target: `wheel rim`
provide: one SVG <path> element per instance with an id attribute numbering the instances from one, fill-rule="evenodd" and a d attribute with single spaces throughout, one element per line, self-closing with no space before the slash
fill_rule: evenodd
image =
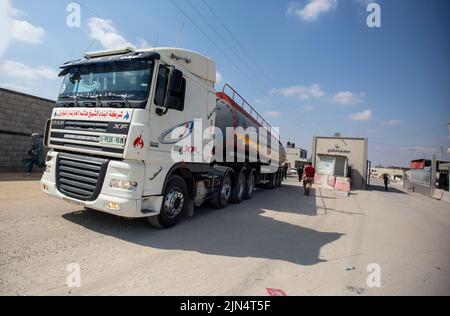
<path id="1" fill-rule="evenodd" d="M 184 196 L 180 188 L 173 188 L 166 196 L 164 203 L 164 209 L 166 214 L 168 218 L 173 218 L 177 216 L 182 210 L 184 205 Z"/>
<path id="2" fill-rule="evenodd" d="M 231 185 L 227 182 L 225 182 L 222 187 L 221 194 L 223 200 L 225 201 L 229 199 L 231 194 Z"/>

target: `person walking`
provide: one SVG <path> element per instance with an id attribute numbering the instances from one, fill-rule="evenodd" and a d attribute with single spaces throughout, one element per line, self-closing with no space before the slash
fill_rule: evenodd
<path id="1" fill-rule="evenodd" d="M 32 173 L 33 167 L 35 164 L 42 169 L 45 163 L 45 161 L 44 163 L 46 153 L 43 142 L 43 140 L 42 136 L 36 133 L 35 133 L 31 135 L 32 139 L 32 146 L 28 153 L 30 157 L 28 164 L 28 168 L 27 171 L 29 175 Z"/>
<path id="2" fill-rule="evenodd" d="M 287 172 L 289 167 L 287 163 L 285 163 L 283 168 L 283 172 L 284 180 L 287 180 Z"/>
<path id="3" fill-rule="evenodd" d="M 299 167 L 297 169 L 298 176 L 299 178 L 299 182 L 302 182 L 303 175 L 304 171 L 303 167 L 299 165 Z"/>
<path id="4" fill-rule="evenodd" d="M 314 181 L 315 173 L 316 172 L 314 167 L 313 167 L 312 163 L 307 163 L 306 167 L 304 169 L 304 178 L 303 182 L 304 190 L 304 194 L 307 196 L 309 196 L 311 191 L 312 185 Z"/>
<path id="5" fill-rule="evenodd" d="M 386 174 L 384 174 L 383 177 L 385 189 L 385 191 L 388 191 L 388 185 L 390 184 L 390 180 L 388 175 Z"/>

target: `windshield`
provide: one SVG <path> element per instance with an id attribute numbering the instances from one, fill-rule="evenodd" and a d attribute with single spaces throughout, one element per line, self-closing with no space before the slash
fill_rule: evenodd
<path id="1" fill-rule="evenodd" d="M 116 104 L 123 104 L 123 106 L 136 107 L 144 107 L 148 96 L 153 70 L 153 61 L 149 60 L 136 60 L 134 61 L 126 61 L 106 63 L 102 63 L 76 66 L 65 70 L 61 73 L 65 75 L 58 99 L 60 101 L 72 101 L 75 106 L 84 106 L 83 102 L 91 102 L 95 100 L 97 106 L 104 106 L 103 102 L 112 101 Z M 66 106 L 72 104 L 63 104 Z"/>

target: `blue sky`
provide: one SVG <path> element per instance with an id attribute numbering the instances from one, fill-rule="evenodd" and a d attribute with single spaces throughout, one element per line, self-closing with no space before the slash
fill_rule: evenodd
<path id="1" fill-rule="evenodd" d="M 228 29 L 223 27 L 202 0 L 119 1 L 109 0 L 81 1 L 81 28 L 68 28 L 66 7 L 72 1 L 50 0 L 36 1 L 16 0 L 10 1 L 0 0 L 2 10 L 9 4 L 9 32 L 2 31 L 0 39 L 0 85 L 48 98 L 55 99 L 61 82 L 55 75 L 60 65 L 67 60 L 80 58 L 89 46 L 89 51 L 125 43 L 139 46 L 153 46 L 158 39 L 158 46 L 174 46 L 177 42 L 177 34 L 182 30 L 178 46 L 197 51 L 214 59 L 221 78 L 218 88 L 227 81 L 237 88 L 272 125 L 280 127 L 283 141 L 292 141 L 310 150 L 313 135 L 331 135 L 337 131 L 346 136 L 369 138 L 369 159 L 376 164 L 406 166 L 411 158 L 422 158 L 441 153 L 440 147 L 450 147 L 449 132 L 446 123 L 450 122 L 450 2 L 445 0 L 401 0 L 377 1 L 381 6 L 381 28 L 369 28 L 366 23 L 368 0 L 295 0 L 291 1 L 271 0 L 208 0 L 208 4 Z M 184 13 L 188 16 L 183 27 Z"/>

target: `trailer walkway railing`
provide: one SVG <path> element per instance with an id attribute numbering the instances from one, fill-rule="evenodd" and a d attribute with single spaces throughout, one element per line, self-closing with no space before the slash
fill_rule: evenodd
<path id="1" fill-rule="evenodd" d="M 280 136 L 277 130 L 274 129 L 245 99 L 245 98 L 240 95 L 237 91 L 228 84 L 225 84 L 223 88 L 222 93 L 230 97 L 230 99 L 234 101 L 237 105 L 241 107 L 244 112 L 245 112 L 263 127 L 265 128 L 280 141 Z"/>

